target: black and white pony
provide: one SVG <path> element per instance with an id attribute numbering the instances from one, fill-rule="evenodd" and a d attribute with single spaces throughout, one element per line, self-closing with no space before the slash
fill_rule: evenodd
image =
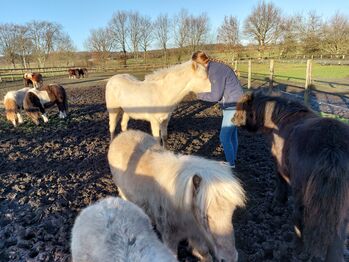
<path id="1" fill-rule="evenodd" d="M 38 125 L 40 116 L 42 117 L 44 122 L 48 122 L 48 118 L 46 114 L 45 108 L 49 108 L 56 104 L 59 110 L 59 118 L 65 118 L 67 115 L 67 111 L 68 107 L 66 91 L 61 85 L 55 84 L 45 85 L 41 90 L 34 88 L 30 89 L 27 93 L 24 99 L 23 103 L 23 107 L 28 116 L 32 119 L 35 124 Z"/>

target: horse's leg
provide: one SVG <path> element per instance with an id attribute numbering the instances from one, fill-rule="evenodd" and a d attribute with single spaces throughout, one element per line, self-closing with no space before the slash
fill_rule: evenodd
<path id="1" fill-rule="evenodd" d="M 62 98 L 58 98 L 58 102 L 56 103 L 58 107 L 59 111 L 59 118 L 63 118 L 62 119 L 66 117 L 65 108 L 66 108 L 64 104 L 64 99 Z"/>
<path id="2" fill-rule="evenodd" d="M 213 259 L 211 255 L 210 256 L 210 251 L 205 241 L 197 236 L 196 236 L 189 239 L 189 244 L 193 249 L 193 255 L 194 255 L 202 261 L 206 262 L 213 261 Z"/>
<path id="3" fill-rule="evenodd" d="M 285 204 L 287 200 L 288 189 L 288 185 L 287 183 L 278 171 L 276 181 L 276 188 L 274 192 L 274 196 L 273 205 L 277 205 L 278 203 Z"/>
<path id="4" fill-rule="evenodd" d="M 168 128 L 169 118 L 167 119 L 162 122 L 161 121 L 160 128 L 161 138 L 162 144 L 164 148 L 167 148 L 167 142 L 168 134 L 167 130 Z"/>
<path id="5" fill-rule="evenodd" d="M 124 112 L 122 118 L 121 125 L 121 129 L 123 132 L 127 130 L 128 122 L 129 122 L 129 118 L 130 118 L 128 114 Z"/>
<path id="6" fill-rule="evenodd" d="M 20 113 L 21 112 L 17 112 L 18 123 L 21 124 L 23 123 L 23 119 Z"/>
<path id="7" fill-rule="evenodd" d="M 303 244 L 302 234 L 304 226 L 303 217 L 304 212 L 304 208 L 302 200 L 302 197 L 297 196 L 297 192 L 293 192 L 294 201 L 293 216 L 294 227 L 295 235 L 294 241 L 295 249 L 297 253 L 301 253 L 304 249 Z"/>
<path id="8" fill-rule="evenodd" d="M 109 126 L 110 136 L 110 140 L 111 142 L 114 137 L 116 126 L 120 118 L 122 113 L 122 109 L 121 108 L 117 108 L 109 111 Z"/>
<path id="9" fill-rule="evenodd" d="M 160 144 L 160 124 L 158 120 L 154 119 L 153 118 L 150 122 L 151 126 L 152 134 L 157 140 Z"/>

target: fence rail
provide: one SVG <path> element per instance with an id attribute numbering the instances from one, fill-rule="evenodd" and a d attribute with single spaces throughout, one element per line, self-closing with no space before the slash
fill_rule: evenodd
<path id="1" fill-rule="evenodd" d="M 23 74 L 27 72 L 34 72 L 41 73 L 45 77 L 55 76 L 68 75 L 68 69 L 73 68 L 77 68 L 80 66 L 75 66 L 73 67 L 57 67 L 35 68 L 20 68 L 8 69 L 0 68 L 0 82 L 9 82 L 21 80 L 23 79 Z M 128 65 L 119 65 L 115 67 L 93 67 L 87 68 L 88 72 L 121 72 L 125 73 L 132 72 L 136 72 L 149 71 L 169 66 L 165 64 L 130 64 Z"/>

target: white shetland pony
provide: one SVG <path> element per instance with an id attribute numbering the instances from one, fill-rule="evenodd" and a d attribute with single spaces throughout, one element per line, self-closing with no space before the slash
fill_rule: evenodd
<path id="1" fill-rule="evenodd" d="M 145 81 L 140 81 L 133 76 L 128 74 L 119 74 L 112 77 L 108 80 L 106 87 L 106 104 L 109 114 L 109 127 L 111 139 L 114 137 L 115 128 L 123 112 L 123 116 L 121 126 L 122 131 L 125 131 L 130 117 L 134 119 L 142 120 L 146 120 L 150 122 L 153 136 L 161 140 L 165 144 L 167 137 L 167 127 L 171 114 L 177 105 L 188 93 L 193 92 L 197 93 L 202 92 L 209 92 L 211 89 L 211 85 L 207 75 L 206 69 L 201 65 L 193 61 L 189 61 L 182 64 L 159 70 L 145 77 Z"/>
<path id="2" fill-rule="evenodd" d="M 7 92 L 4 98 L 4 106 L 7 120 L 10 121 L 13 125 L 15 127 L 20 124 L 23 123 L 23 119 L 20 113 L 20 112 L 23 107 L 23 101 L 25 96 L 30 89 L 31 88 L 24 88 L 15 91 L 11 91 Z"/>
<path id="3" fill-rule="evenodd" d="M 73 262 L 114 262 L 118 261 L 147 262 L 159 261 L 166 262 L 172 262 L 177 261 L 169 249 L 163 244 L 160 241 L 153 230 L 149 217 L 138 207 L 132 203 L 119 198 L 112 197 L 108 197 L 82 210 L 76 219 L 72 231 L 71 246 L 72 258 Z"/>
<path id="4" fill-rule="evenodd" d="M 211 253 L 219 261 L 234 262 L 238 261 L 238 253 L 235 247 L 234 231 L 232 223 L 232 215 L 237 206 L 243 207 L 245 203 L 245 196 L 244 191 L 238 180 L 233 175 L 230 168 L 217 162 L 194 156 L 178 155 L 166 150 L 158 144 L 155 138 L 140 131 L 129 130 L 118 135 L 111 143 L 108 154 L 108 159 L 113 178 L 122 197 L 131 201 L 143 208 L 150 217 L 162 236 L 163 242 L 176 254 L 179 241 L 186 238 L 193 249 L 193 253 L 203 261 L 212 261 Z"/>

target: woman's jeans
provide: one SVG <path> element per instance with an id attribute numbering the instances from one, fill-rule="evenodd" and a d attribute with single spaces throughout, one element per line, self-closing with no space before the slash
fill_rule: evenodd
<path id="1" fill-rule="evenodd" d="M 236 111 L 236 107 L 231 107 L 223 110 L 223 117 L 220 134 L 220 142 L 222 143 L 225 155 L 226 161 L 232 166 L 234 166 L 238 147 L 238 143 L 237 128 L 232 122 L 232 119 Z"/>

